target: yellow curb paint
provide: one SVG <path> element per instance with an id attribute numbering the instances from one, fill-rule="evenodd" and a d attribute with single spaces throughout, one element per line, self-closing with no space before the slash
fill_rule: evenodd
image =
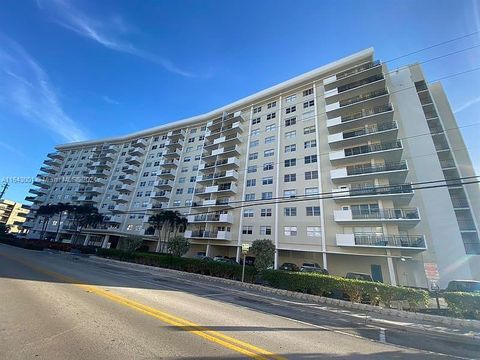
<path id="1" fill-rule="evenodd" d="M 231 337 L 217 331 L 211 330 L 194 323 L 187 320 L 159 310 L 143 304 L 112 293 L 101 288 L 87 284 L 83 284 L 79 281 L 56 272 L 28 263 L 22 259 L 1 253 L 0 255 L 20 263 L 25 266 L 56 279 L 72 284 L 88 292 L 99 296 L 157 319 L 167 324 L 181 328 L 185 331 L 244 355 L 253 359 L 264 360 L 270 359 L 283 360 L 286 358 L 266 350 L 240 340 Z"/>

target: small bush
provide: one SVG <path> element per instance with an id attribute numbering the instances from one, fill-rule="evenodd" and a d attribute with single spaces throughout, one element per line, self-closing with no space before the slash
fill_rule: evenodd
<path id="1" fill-rule="evenodd" d="M 460 317 L 480 320 L 480 292 L 445 292 L 443 296 L 448 305 L 449 309 L 456 315 Z"/>

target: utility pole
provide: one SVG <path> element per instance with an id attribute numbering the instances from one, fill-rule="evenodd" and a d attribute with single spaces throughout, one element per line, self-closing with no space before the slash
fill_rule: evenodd
<path id="1" fill-rule="evenodd" d="M 9 186 L 9 184 L 5 182 L 3 185 L 3 187 L 0 193 L 0 199 L 2 199 L 4 195 L 4 194 Z"/>

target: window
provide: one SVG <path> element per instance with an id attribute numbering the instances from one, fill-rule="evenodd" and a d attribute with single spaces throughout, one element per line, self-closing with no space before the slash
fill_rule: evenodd
<path id="1" fill-rule="evenodd" d="M 188 172 L 188 167 L 182 167 L 181 170 L 182 173 Z"/>
<path id="2" fill-rule="evenodd" d="M 192 151 L 193 151 L 193 147 L 187 147 L 186 149 L 186 153 L 188 153 Z"/>
<path id="3" fill-rule="evenodd" d="M 247 172 L 248 173 L 253 173 L 257 172 L 257 165 L 250 165 L 249 167 L 248 165 Z"/>
<path id="4" fill-rule="evenodd" d="M 183 188 L 179 188 L 181 189 L 176 189 L 176 195 L 180 195 L 183 194 Z"/>
<path id="5" fill-rule="evenodd" d="M 315 131 L 315 126 L 308 126 L 310 127 L 305 127 L 304 130 L 304 134 L 306 135 L 312 133 L 316 132 Z"/>
<path id="6" fill-rule="evenodd" d="M 273 193 L 271 192 L 262 192 L 262 196 L 261 199 L 264 200 L 268 200 L 272 199 L 273 195 Z"/>
<path id="7" fill-rule="evenodd" d="M 246 235 L 247 234 L 251 235 L 252 233 L 253 235 L 253 226 L 243 226 L 242 229 L 242 234 Z"/>
<path id="8" fill-rule="evenodd" d="M 273 113 L 267 114 L 266 119 L 269 120 L 276 118 L 276 114 L 275 112 Z"/>
<path id="9" fill-rule="evenodd" d="M 310 156 L 305 156 L 304 158 L 305 164 L 316 163 L 317 161 L 317 155 L 308 155 Z"/>
<path id="10" fill-rule="evenodd" d="M 295 226 L 285 226 L 284 229 L 284 235 L 287 236 L 297 236 L 297 227 Z"/>
<path id="11" fill-rule="evenodd" d="M 294 158 L 292 159 L 288 159 L 284 161 L 284 166 L 287 167 L 292 167 L 296 165 L 296 159 Z"/>
<path id="12" fill-rule="evenodd" d="M 261 217 L 271 217 L 272 215 L 272 209 L 270 208 L 264 208 L 262 209 L 261 210 Z"/>
<path id="13" fill-rule="evenodd" d="M 191 187 L 187 189 L 187 193 L 190 194 L 192 194 L 194 192 L 194 188 L 192 187 Z"/>
<path id="14" fill-rule="evenodd" d="M 296 144 L 292 144 L 290 145 L 286 145 L 285 148 L 285 153 L 294 152 L 296 151 Z"/>
<path id="15" fill-rule="evenodd" d="M 185 177 L 181 177 L 180 179 L 179 177 L 179 183 L 185 183 L 186 179 Z"/>
<path id="16" fill-rule="evenodd" d="M 273 108 L 276 107 L 276 101 L 274 101 L 267 104 L 267 109 Z"/>
<path id="17" fill-rule="evenodd" d="M 273 177 L 271 176 L 269 177 L 264 177 L 262 180 L 262 185 L 269 185 L 273 184 Z"/>
<path id="18" fill-rule="evenodd" d="M 181 204 L 180 200 L 176 200 L 173 202 L 173 206 L 176 207 L 180 206 Z"/>
<path id="19" fill-rule="evenodd" d="M 284 177 L 284 182 L 295 182 L 296 180 L 296 174 L 285 174 Z"/>
<path id="20" fill-rule="evenodd" d="M 316 146 L 316 140 L 308 140 L 310 141 L 305 141 L 304 143 L 304 147 L 305 149 L 310 148 L 315 148 Z"/>
<path id="21" fill-rule="evenodd" d="M 190 183 L 196 182 L 196 176 L 191 176 L 189 180 Z"/>
<path id="22" fill-rule="evenodd" d="M 292 94 L 294 95 L 287 96 L 285 99 L 286 103 L 290 103 L 295 101 L 296 99 L 296 94 Z"/>
<path id="23" fill-rule="evenodd" d="M 197 132 L 197 129 L 195 128 L 191 129 L 190 130 L 191 135 L 192 134 Z"/>
<path id="24" fill-rule="evenodd" d="M 252 119 L 252 125 L 255 125 L 260 123 L 261 122 L 261 118 L 259 117 Z"/>
<path id="25" fill-rule="evenodd" d="M 260 129 L 252 129 L 251 132 L 251 136 L 255 136 L 260 134 Z"/>
<path id="26" fill-rule="evenodd" d="M 261 112 L 262 108 L 260 105 L 259 107 L 255 107 L 253 110 L 254 115 L 256 113 L 257 113 Z"/>
<path id="27" fill-rule="evenodd" d="M 314 100 L 311 100 L 307 101 L 303 103 L 303 107 L 304 109 L 307 108 L 314 106 Z"/>
<path id="28" fill-rule="evenodd" d="M 296 136 L 296 132 L 294 129 L 293 131 L 285 132 L 285 137 L 286 139 L 293 138 Z"/>
<path id="29" fill-rule="evenodd" d="M 258 152 L 254 153 L 250 153 L 249 156 L 248 160 L 249 159 L 250 160 L 254 160 L 258 159 Z"/>
<path id="30" fill-rule="evenodd" d="M 297 214 L 297 208 L 295 207 L 287 207 L 285 208 L 284 209 L 284 216 L 296 216 Z"/>
<path id="31" fill-rule="evenodd" d="M 296 106 L 292 106 L 290 107 L 285 109 L 285 113 L 288 114 L 296 111 Z"/>
<path id="32" fill-rule="evenodd" d="M 266 137 L 265 140 L 265 144 L 267 144 L 275 142 L 275 136 L 268 136 L 270 137 Z"/>
<path id="33" fill-rule="evenodd" d="M 184 160 L 184 162 L 190 162 L 191 161 L 191 157 L 185 157 Z"/>
<path id="34" fill-rule="evenodd" d="M 313 94 L 313 88 L 311 88 L 303 91 L 303 95 L 304 97 L 309 95 Z"/>
<path id="35" fill-rule="evenodd" d="M 313 187 L 309 188 L 305 188 L 305 195 L 308 196 L 314 195 L 318 195 L 319 193 L 318 187 Z"/>
<path id="36" fill-rule="evenodd" d="M 256 186 L 256 179 L 248 179 L 246 182 L 246 186 L 248 187 L 252 187 Z"/>
<path id="37" fill-rule="evenodd" d="M 271 235 L 272 233 L 272 231 L 271 226 L 267 225 L 264 225 L 260 226 L 260 235 Z"/>
<path id="38" fill-rule="evenodd" d="M 204 135 L 200 135 L 199 137 L 199 141 L 203 141 L 205 137 Z"/>
<path id="39" fill-rule="evenodd" d="M 285 126 L 287 127 L 293 125 L 297 124 L 296 123 L 296 117 L 292 117 L 292 118 L 285 119 Z"/>
<path id="40" fill-rule="evenodd" d="M 251 141 L 250 144 L 250 148 L 251 148 L 255 147 L 259 145 L 259 140 L 253 140 L 255 141 Z"/>
<path id="41" fill-rule="evenodd" d="M 320 207 L 318 206 L 308 206 L 310 207 L 306 207 L 306 216 L 320 216 Z"/>
<path id="42" fill-rule="evenodd" d="M 244 209 L 243 213 L 243 217 L 247 217 L 246 218 L 250 217 L 254 217 L 254 210 L 252 209 Z"/>
<path id="43" fill-rule="evenodd" d="M 307 237 L 321 237 L 321 227 L 315 226 L 307 226 Z"/>
<path id="44" fill-rule="evenodd" d="M 195 142 L 195 137 L 190 138 L 188 139 L 188 143 L 192 143 Z"/>
<path id="45" fill-rule="evenodd" d="M 318 171 L 316 170 L 314 171 L 309 171 L 305 172 L 305 180 L 319 179 L 318 178 Z"/>
<path id="46" fill-rule="evenodd" d="M 269 157 L 274 156 L 274 149 L 267 149 L 269 150 L 265 150 L 264 153 L 264 157 Z"/>
<path id="47" fill-rule="evenodd" d="M 268 162 L 270 163 L 265 163 L 263 166 L 263 171 L 267 171 L 275 169 L 274 168 L 274 163 L 272 162 Z"/>
<path id="48" fill-rule="evenodd" d="M 274 131 L 276 128 L 276 124 L 269 124 L 271 125 L 267 125 L 265 128 L 265 132 Z"/>
<path id="49" fill-rule="evenodd" d="M 283 191 L 283 195 L 284 197 L 293 198 L 296 196 L 296 189 L 288 189 Z"/>
<path id="50" fill-rule="evenodd" d="M 245 194 L 245 199 L 246 201 L 250 201 L 255 200 L 255 194 L 253 193 L 249 193 L 251 194 Z"/>

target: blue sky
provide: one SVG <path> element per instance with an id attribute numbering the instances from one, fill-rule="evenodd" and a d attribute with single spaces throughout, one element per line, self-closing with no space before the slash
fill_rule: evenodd
<path id="1" fill-rule="evenodd" d="M 372 45 L 378 59 L 385 61 L 443 41 L 480 30 L 480 0 L 365 1 L 312 0 L 276 1 L 131 1 L 3 0 L 0 17 L 0 177 L 35 177 L 46 155 L 55 145 L 72 141 L 118 135 L 205 112 Z M 480 109 L 480 71 L 442 81 L 461 126 L 477 123 Z M 424 65 L 427 76 L 431 80 L 480 66 L 480 46 Z M 480 44 L 480 34 L 391 62 L 390 68 L 427 59 Z M 464 127 L 463 133 L 478 173 L 480 166 L 480 126 Z M 22 202 L 28 190 L 29 184 L 11 184 L 5 197 Z"/>

